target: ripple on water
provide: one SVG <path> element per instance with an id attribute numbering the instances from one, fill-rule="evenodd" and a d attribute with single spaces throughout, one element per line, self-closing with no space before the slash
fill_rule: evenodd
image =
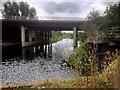
<path id="1" fill-rule="evenodd" d="M 36 57 L 32 60 L 27 60 L 29 61 L 23 60 L 18 60 L 18 57 L 16 61 L 15 58 L 14 58 L 11 63 L 10 60 L 5 62 L 2 62 L 2 71 L 0 73 L 2 73 L 2 80 L 0 80 L 1 81 L 3 82 L 1 83 L 12 82 L 21 82 L 32 81 L 48 79 L 56 79 L 57 77 L 57 71 L 58 73 L 58 78 L 66 78 L 70 76 L 71 75 L 68 75 L 69 70 L 68 66 L 66 69 L 66 67 L 62 65 L 67 58 L 68 60 L 69 55 L 73 52 L 73 40 L 71 39 L 66 39 L 62 40 L 58 42 L 53 44 L 52 47 L 52 58 L 50 61 L 47 57 L 47 59 L 44 59 L 38 56 L 39 57 Z"/>

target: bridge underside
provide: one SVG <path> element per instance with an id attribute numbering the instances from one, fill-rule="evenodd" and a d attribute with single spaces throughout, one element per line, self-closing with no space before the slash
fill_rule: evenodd
<path id="1" fill-rule="evenodd" d="M 52 31 L 74 31 L 73 40 L 74 38 L 74 47 L 77 47 L 77 31 L 80 30 L 80 24 L 81 26 L 83 22 L 81 21 L 62 21 L 54 20 L 56 21 L 52 20 L 9 20 L 3 19 L 2 22 L 2 37 L 3 43 L 5 43 L 3 42 L 8 43 L 4 45 L 9 45 L 9 43 L 12 44 L 22 44 L 22 48 L 23 47 L 34 45 L 41 44 L 46 44 L 50 43 L 50 41 L 52 37 Z"/>
<path id="2" fill-rule="evenodd" d="M 29 29 L 40 30 L 51 30 L 58 31 L 56 30 L 60 31 L 64 30 L 65 31 L 73 31 L 73 27 L 77 27 L 77 29 L 80 29 L 81 24 L 82 26 L 83 21 L 66 21 L 52 20 L 8 20 L 4 19 L 2 20 L 2 24 L 3 26 L 12 27 L 19 27 L 23 26 Z"/>

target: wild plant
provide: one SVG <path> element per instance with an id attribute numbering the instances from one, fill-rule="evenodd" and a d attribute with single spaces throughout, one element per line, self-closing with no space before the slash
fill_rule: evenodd
<path id="1" fill-rule="evenodd" d="M 112 66 L 113 68 L 114 66 L 113 62 L 120 57 L 120 53 L 117 49 L 113 52 L 107 51 L 105 57 L 104 55 L 105 59 L 104 57 L 102 62 L 104 63 L 98 62 L 97 61 L 97 54 L 96 54 L 94 49 L 88 48 L 87 49 L 83 46 L 84 47 L 81 47 L 75 50 L 75 51 L 70 57 L 68 63 L 70 63 L 70 66 L 78 70 L 79 74 L 79 79 L 81 79 L 83 76 L 84 82 L 85 87 L 92 87 L 90 88 L 97 87 L 103 87 L 107 86 L 106 87 L 110 85 L 109 83 L 111 82 L 109 81 L 114 79 L 110 78 L 114 76 L 118 74 L 113 75 L 115 74 L 111 74 L 108 75 L 104 74 L 103 74 L 106 70 L 109 73 L 111 73 L 110 70 L 113 72 L 115 72 L 111 69 L 108 69 Z M 96 75 L 98 79 L 101 78 L 101 79 L 97 81 L 96 79 Z M 99 64 L 101 64 L 101 67 L 99 67 Z M 110 77 L 109 75 L 110 75 L 112 76 Z M 79 82 L 77 83 L 81 82 L 80 80 Z M 82 87 L 82 85 L 79 86 Z M 101 84 L 102 82 L 102 86 Z"/>

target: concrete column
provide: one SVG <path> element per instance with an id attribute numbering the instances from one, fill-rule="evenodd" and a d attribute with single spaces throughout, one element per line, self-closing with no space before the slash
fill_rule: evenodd
<path id="1" fill-rule="evenodd" d="M 39 31 L 37 29 L 37 41 L 41 40 L 40 39 L 39 35 L 40 37 L 39 32 Z"/>
<path id="2" fill-rule="evenodd" d="M 43 31 L 38 30 L 40 31 L 39 32 L 38 37 L 39 41 L 42 41 L 43 39 Z"/>
<path id="3" fill-rule="evenodd" d="M 77 31 L 76 27 L 73 27 L 73 45 L 75 49 L 77 46 Z"/>
<path id="4" fill-rule="evenodd" d="M 23 26 L 21 26 L 21 42 L 24 43 L 25 41 L 25 27 Z"/>
<path id="5" fill-rule="evenodd" d="M 44 40 L 43 39 L 43 31 L 41 31 L 40 34 L 40 41 Z"/>
<path id="6" fill-rule="evenodd" d="M 39 41 L 42 41 L 43 39 L 43 31 L 39 31 Z"/>
<path id="7" fill-rule="evenodd" d="M 45 45 L 44 53 L 44 57 L 46 60 L 47 50 L 47 45 Z"/>
<path id="8" fill-rule="evenodd" d="M 50 38 L 52 38 L 52 31 L 50 31 Z"/>
<path id="9" fill-rule="evenodd" d="M 29 42 L 33 41 L 32 40 L 32 32 L 33 31 L 29 30 Z"/>
<path id="10" fill-rule="evenodd" d="M 49 39 L 50 34 L 49 36 L 49 34 L 50 32 L 48 30 L 48 41 Z"/>
<path id="11" fill-rule="evenodd" d="M 46 30 L 45 33 L 45 41 L 47 39 L 46 36 Z"/>
<path id="12" fill-rule="evenodd" d="M 35 30 L 35 41 L 38 41 L 38 32 L 39 31 Z"/>

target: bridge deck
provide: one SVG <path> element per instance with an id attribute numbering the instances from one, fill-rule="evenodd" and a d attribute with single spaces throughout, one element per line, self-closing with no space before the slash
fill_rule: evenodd
<path id="1" fill-rule="evenodd" d="M 6 27 L 16 27 L 25 26 L 25 27 L 30 29 L 34 29 L 38 30 L 36 29 L 43 30 L 65 30 L 68 31 L 66 30 L 70 31 L 71 30 L 72 32 L 73 28 L 73 27 L 77 27 L 79 30 L 80 25 L 82 25 L 84 21 L 73 21 L 59 20 L 17 20 L 5 19 L 0 20 L 2 21 L 2 26 L 4 27 L 8 26 Z"/>

